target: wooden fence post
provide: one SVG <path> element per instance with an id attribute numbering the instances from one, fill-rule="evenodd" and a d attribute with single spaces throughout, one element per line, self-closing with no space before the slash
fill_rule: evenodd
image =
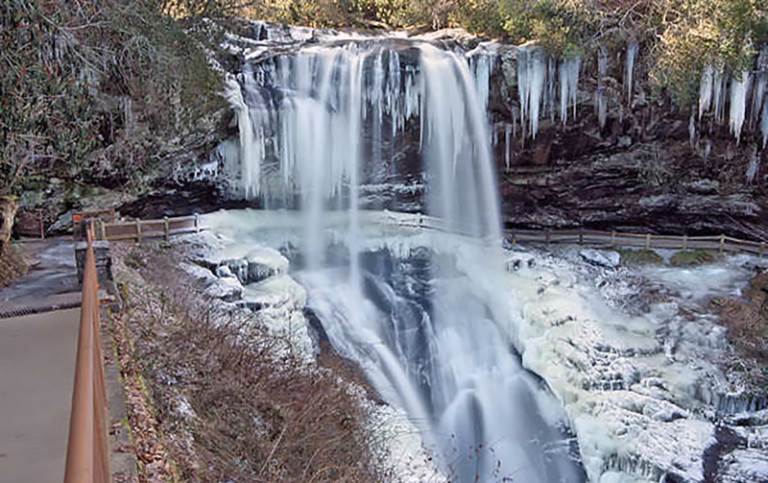
<path id="1" fill-rule="evenodd" d="M 725 236 L 726 235 L 722 234 L 720 236 L 720 244 L 719 251 L 721 254 L 724 253 L 725 243 Z"/>
<path id="2" fill-rule="evenodd" d="M 107 241 L 106 230 L 104 221 L 100 219 L 99 222 L 100 239 L 106 241 Z"/>
<path id="3" fill-rule="evenodd" d="M 165 216 L 164 219 L 164 235 L 166 242 L 167 240 L 168 242 L 170 233 L 169 232 L 169 221 L 167 216 Z"/>
<path id="4" fill-rule="evenodd" d="M 765 242 L 761 242 L 759 250 L 759 256 L 761 257 L 765 256 L 765 255 L 766 249 L 765 251 L 766 246 Z"/>
<path id="5" fill-rule="evenodd" d="M 196 212 L 195 215 L 195 219 L 194 224 L 196 233 L 199 233 L 200 229 L 199 224 L 199 216 Z"/>
<path id="6" fill-rule="evenodd" d="M 551 241 L 551 239 L 550 230 L 547 230 L 545 234 L 545 236 L 546 244 L 549 245 Z"/>
<path id="7" fill-rule="evenodd" d="M 580 227 L 579 232 L 579 244 L 582 245 L 584 241 L 583 231 L 583 227 Z"/>
<path id="8" fill-rule="evenodd" d="M 651 239 L 652 235 L 649 233 L 647 234 L 646 235 L 646 249 L 650 249 L 651 245 Z"/>
<path id="9" fill-rule="evenodd" d="M 611 246 L 614 246 L 615 244 L 616 232 L 614 231 L 611 232 L 611 237 L 610 242 Z"/>
<path id="10" fill-rule="evenodd" d="M 683 250 L 687 250 L 687 244 L 688 238 L 686 233 L 684 236 L 683 234 Z"/>
<path id="11" fill-rule="evenodd" d="M 140 243 L 141 243 L 141 237 L 142 239 L 141 230 L 141 221 L 138 217 L 135 223 L 135 224 L 137 236 L 137 242 Z"/>

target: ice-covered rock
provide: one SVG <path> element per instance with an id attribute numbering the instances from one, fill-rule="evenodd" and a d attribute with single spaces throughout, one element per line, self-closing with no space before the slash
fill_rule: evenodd
<path id="1" fill-rule="evenodd" d="M 226 302 L 233 302 L 241 299 L 244 291 L 243 287 L 239 280 L 235 277 L 226 277 L 224 278 L 218 278 L 216 282 L 207 287 L 205 291 L 206 295 L 211 297 L 220 299 Z"/>
<path id="2" fill-rule="evenodd" d="M 228 265 L 224 265 L 217 268 L 216 269 L 216 276 L 222 278 L 227 278 L 236 276 L 234 274 Z"/>
<path id="3" fill-rule="evenodd" d="M 250 284 L 245 287 L 244 299 L 249 308 L 256 309 L 260 309 L 266 307 L 286 307 L 295 310 L 302 310 L 306 305 L 307 294 L 303 287 L 300 285 L 287 274 L 281 274 L 254 284 Z"/>
<path id="4" fill-rule="evenodd" d="M 762 483 L 768 481 L 768 452 L 764 449 L 737 449 L 724 457 L 721 463 L 720 476 L 719 481 L 723 483 Z"/>
<path id="5" fill-rule="evenodd" d="M 218 282 L 218 278 L 209 270 L 198 265 L 187 263 L 179 264 L 181 269 L 192 277 L 206 288 L 213 284 Z"/>
<path id="6" fill-rule="evenodd" d="M 621 257 L 619 253 L 611 251 L 602 251 L 591 249 L 580 250 L 579 254 L 585 261 L 594 265 L 609 268 L 615 268 L 619 266 L 621 261 Z"/>
<path id="7" fill-rule="evenodd" d="M 268 247 L 260 247 L 249 252 L 246 257 L 248 265 L 248 283 L 254 283 L 259 282 L 273 276 L 287 273 L 289 265 L 289 261 L 275 249 Z"/>

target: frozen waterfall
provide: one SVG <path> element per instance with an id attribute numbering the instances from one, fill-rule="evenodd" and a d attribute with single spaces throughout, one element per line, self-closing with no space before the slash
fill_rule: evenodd
<path id="1" fill-rule="evenodd" d="M 238 80 L 229 82 L 229 98 L 237 114 L 243 195 L 261 200 L 269 209 L 296 208 L 301 218 L 295 276 L 308 291 L 308 302 L 337 353 L 357 363 L 380 394 L 391 404 L 403 408 L 436 454 L 447 477 L 460 482 L 488 482 L 506 478 L 535 483 L 583 481 L 583 472 L 573 460 L 568 440 L 555 425 L 566 420 L 554 398 L 523 365 L 507 334 L 517 308 L 493 284 L 505 269 L 501 249 L 501 218 L 495 166 L 491 155 L 487 108 L 494 54 L 480 51 L 468 52 L 436 42 L 383 37 L 308 43 L 292 49 L 260 50 L 245 56 L 248 62 Z M 440 222 L 432 240 L 412 241 L 408 250 L 397 249 L 396 237 L 379 241 L 370 240 L 370 226 L 359 204 L 361 180 L 387 176 L 400 159 L 395 151 L 401 135 L 416 137 L 421 175 L 426 186 L 426 211 Z M 556 62 L 548 62 L 540 49 L 521 49 L 528 61 L 519 72 L 525 89 L 523 122 L 534 137 L 542 110 L 547 104 L 554 117 L 555 83 L 545 93 L 545 81 L 554 79 Z M 575 110 L 579 59 L 561 63 L 561 115 L 564 119 L 571 104 Z"/>

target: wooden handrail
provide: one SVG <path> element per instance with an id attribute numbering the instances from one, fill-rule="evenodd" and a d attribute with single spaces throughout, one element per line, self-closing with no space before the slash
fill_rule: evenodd
<path id="1" fill-rule="evenodd" d="M 87 230 L 88 245 L 85 256 L 81 311 L 69 433 L 64 483 L 107 483 L 111 481 L 108 458 L 106 434 L 106 393 L 100 335 L 98 282 L 93 247 L 93 226 Z"/>

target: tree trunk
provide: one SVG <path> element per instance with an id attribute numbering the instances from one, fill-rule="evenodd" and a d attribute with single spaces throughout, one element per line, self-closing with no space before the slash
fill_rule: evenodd
<path id="1" fill-rule="evenodd" d="M 18 203 L 15 199 L 0 198 L 0 252 L 4 251 L 10 240 L 15 217 L 18 207 Z"/>

